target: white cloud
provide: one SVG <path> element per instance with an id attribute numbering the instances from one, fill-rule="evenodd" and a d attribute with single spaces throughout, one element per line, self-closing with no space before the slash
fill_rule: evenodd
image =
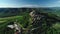
<path id="1" fill-rule="evenodd" d="M 40 7 L 40 5 L 33 5 L 29 4 L 31 5 L 23 5 L 20 7 Z"/>
<path id="2" fill-rule="evenodd" d="M 17 7 L 15 8 L 24 7 L 32 7 L 30 8 L 35 7 L 40 7 L 40 5 L 33 5 L 29 4 L 28 6 L 28 4 L 24 5 L 11 5 L 5 4 L 7 5 L 0 5 L 0 8 L 6 8 L 7 7 L 12 8 Z"/>

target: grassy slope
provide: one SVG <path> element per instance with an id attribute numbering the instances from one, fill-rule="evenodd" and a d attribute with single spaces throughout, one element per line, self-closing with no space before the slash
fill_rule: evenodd
<path id="1" fill-rule="evenodd" d="M 6 21 L 8 20 L 14 20 L 18 19 L 22 20 L 23 18 L 23 16 L 14 16 L 10 17 L 0 18 L 0 24 L 8 22 Z M 52 26 L 55 28 L 60 32 L 60 23 L 56 23 L 56 24 Z M 4 24 L 2 25 L 0 25 L 0 27 L 4 26 Z"/>
<path id="2" fill-rule="evenodd" d="M 0 21 L 2 21 L 14 19 L 22 18 L 22 16 L 12 16 L 14 17 L 10 17 L 0 18 Z"/>

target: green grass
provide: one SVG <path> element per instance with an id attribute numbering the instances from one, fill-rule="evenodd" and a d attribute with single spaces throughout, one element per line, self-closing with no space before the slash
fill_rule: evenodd
<path id="1" fill-rule="evenodd" d="M 23 16 L 12 16 L 14 17 L 10 17 L 0 18 L 0 23 L 2 23 L 8 20 L 11 20 L 22 19 Z"/>
<path id="2" fill-rule="evenodd" d="M 53 29 L 54 27 L 59 33 L 60 31 L 60 23 L 57 23 L 53 25 Z"/>

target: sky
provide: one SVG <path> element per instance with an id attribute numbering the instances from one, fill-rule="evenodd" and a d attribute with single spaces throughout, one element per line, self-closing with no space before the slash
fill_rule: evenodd
<path id="1" fill-rule="evenodd" d="M 60 0 L 0 0 L 0 7 L 60 7 Z"/>

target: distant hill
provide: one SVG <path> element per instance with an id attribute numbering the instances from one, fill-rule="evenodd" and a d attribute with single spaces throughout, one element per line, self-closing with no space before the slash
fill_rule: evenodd
<path id="1" fill-rule="evenodd" d="M 0 17 L 4 17 L 13 16 L 18 15 L 20 12 L 21 11 L 17 8 L 0 8 Z"/>
<path id="2" fill-rule="evenodd" d="M 19 15 L 23 14 L 24 12 L 28 12 L 28 13 L 32 11 L 32 9 L 37 10 L 35 11 L 46 12 L 51 12 L 55 14 L 56 14 L 60 13 L 60 8 L 56 7 L 52 8 L 54 7 L 50 8 L 0 8 L 0 17 L 6 17 Z"/>

